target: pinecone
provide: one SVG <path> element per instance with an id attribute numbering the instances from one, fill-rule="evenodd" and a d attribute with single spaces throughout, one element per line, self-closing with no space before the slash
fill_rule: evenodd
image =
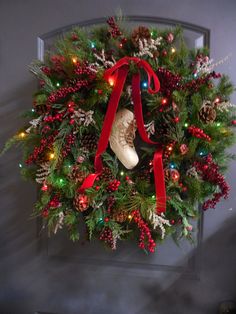
<path id="1" fill-rule="evenodd" d="M 143 39 L 146 39 L 149 43 L 151 39 L 151 34 L 148 28 L 144 26 L 139 26 L 138 28 L 134 29 L 131 35 L 131 39 L 135 47 L 138 47 L 139 43 L 139 40 L 143 41 Z"/>
<path id="2" fill-rule="evenodd" d="M 113 217 L 111 218 L 117 222 L 120 222 L 121 223 L 126 221 L 128 217 L 128 213 L 125 211 L 120 211 L 112 213 L 111 217 Z"/>
<path id="3" fill-rule="evenodd" d="M 87 195 L 83 194 L 77 194 L 74 199 L 74 206 L 77 211 L 81 211 L 82 212 L 88 209 L 89 205 L 89 199 Z"/>
<path id="4" fill-rule="evenodd" d="M 98 137 L 94 134 L 85 134 L 81 139 L 81 146 L 87 150 L 88 151 L 95 151 L 97 148 Z"/>
<path id="5" fill-rule="evenodd" d="M 85 171 L 81 170 L 80 171 L 80 167 L 76 165 L 77 166 L 73 166 L 71 173 L 69 175 L 70 179 L 71 179 L 77 184 L 82 183 L 85 178 L 86 178 L 87 174 Z"/>
<path id="6" fill-rule="evenodd" d="M 198 116 L 200 120 L 206 123 L 213 123 L 216 118 L 216 112 L 215 110 L 212 106 L 210 102 L 205 102 L 202 106 L 199 111 Z"/>
<path id="7" fill-rule="evenodd" d="M 113 180 L 114 180 L 114 176 L 110 168 L 108 167 L 103 167 L 103 170 L 102 174 L 98 177 L 102 180 L 107 181 L 105 182 L 109 182 Z"/>

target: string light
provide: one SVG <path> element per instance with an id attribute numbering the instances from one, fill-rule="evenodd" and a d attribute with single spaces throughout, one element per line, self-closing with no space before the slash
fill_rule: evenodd
<path id="1" fill-rule="evenodd" d="M 195 78 L 197 78 L 198 74 L 196 73 L 194 73 L 193 76 Z"/>
<path id="2" fill-rule="evenodd" d="M 111 85 L 109 86 L 114 86 L 115 82 L 114 78 L 110 77 L 108 80 L 108 83 Z"/>
<path id="3" fill-rule="evenodd" d="M 77 57 L 73 57 L 72 60 L 73 63 L 76 64 L 78 60 L 77 61 Z"/>
<path id="4" fill-rule="evenodd" d="M 161 104 L 164 105 L 166 105 L 168 103 L 168 99 L 166 98 L 162 98 L 161 100 Z"/>
<path id="5" fill-rule="evenodd" d="M 215 125 L 218 127 L 222 126 L 221 125 L 221 123 L 219 122 Z"/>
<path id="6" fill-rule="evenodd" d="M 189 125 L 188 123 L 185 123 L 184 126 L 185 127 L 187 128 Z"/>
<path id="7" fill-rule="evenodd" d="M 96 46 L 94 42 L 90 42 L 92 43 L 90 45 L 93 50 Z"/>
<path id="8" fill-rule="evenodd" d="M 60 87 L 60 83 L 58 81 L 56 84 L 57 87 Z"/>
<path id="9" fill-rule="evenodd" d="M 121 42 L 119 45 L 119 48 L 123 48 L 123 44 Z"/>
<path id="10" fill-rule="evenodd" d="M 19 137 L 24 138 L 26 137 L 26 133 L 25 132 L 21 132 L 19 135 Z"/>
<path id="11" fill-rule="evenodd" d="M 55 158 L 55 154 L 54 153 L 51 153 L 50 152 L 49 157 L 51 160 Z"/>
<path id="12" fill-rule="evenodd" d="M 219 103 L 220 102 L 220 98 L 218 97 L 216 97 L 214 101 L 215 103 Z"/>
<path id="13" fill-rule="evenodd" d="M 173 46 L 171 49 L 171 53 L 173 53 L 173 55 L 176 51 L 176 50 Z"/>
<path id="14" fill-rule="evenodd" d="M 153 196 L 150 198 L 155 199 L 155 195 L 151 195 Z"/>
<path id="15" fill-rule="evenodd" d="M 176 167 L 176 164 L 173 162 L 170 163 L 170 168 L 173 169 L 177 168 Z"/>
<path id="16" fill-rule="evenodd" d="M 122 176 L 124 176 L 124 171 L 121 171 L 120 174 Z"/>
<path id="17" fill-rule="evenodd" d="M 42 191 L 47 191 L 48 189 L 48 188 L 47 184 L 43 184 L 43 186 L 41 188 Z"/>
<path id="18" fill-rule="evenodd" d="M 147 88 L 148 86 L 148 85 L 147 81 L 143 81 L 145 82 L 142 82 L 142 86 L 143 88 Z"/>
<path id="19" fill-rule="evenodd" d="M 35 109 L 32 108 L 31 111 L 34 112 L 35 112 Z"/>
<path id="20" fill-rule="evenodd" d="M 130 219 L 132 219 L 132 215 L 130 213 L 128 216 L 128 219 L 132 220 Z"/>
<path id="21" fill-rule="evenodd" d="M 18 164 L 19 168 L 22 168 L 24 166 L 20 163 Z"/>

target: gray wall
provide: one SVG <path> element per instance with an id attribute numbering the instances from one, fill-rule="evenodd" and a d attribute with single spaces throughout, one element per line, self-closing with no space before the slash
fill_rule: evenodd
<path id="1" fill-rule="evenodd" d="M 232 164 L 227 177 L 232 187 L 231 197 L 225 202 L 220 204 L 216 210 L 209 210 L 205 215 L 202 267 L 200 280 L 194 280 L 177 273 L 160 271 L 156 272 L 104 267 L 99 267 L 49 259 L 39 250 L 36 238 L 36 222 L 29 218 L 36 195 L 35 188 L 28 183 L 22 183 L 18 172 L 19 152 L 11 151 L 0 160 L 1 207 L 0 230 L 0 314 L 33 313 L 37 310 L 61 313 L 104 313 L 115 314 L 122 313 L 153 314 L 216 313 L 218 301 L 236 298 L 236 260 L 235 245 L 236 235 L 235 226 L 236 218 L 235 209 L 236 193 L 235 178 L 236 166 Z M 36 36 L 66 25 L 84 20 L 112 15 L 121 7 L 123 14 L 157 16 L 181 20 L 203 26 L 211 30 L 211 56 L 217 61 L 232 52 L 233 56 L 230 61 L 220 66 L 217 70 L 225 72 L 236 82 L 236 56 L 235 26 L 236 1 L 232 0 L 223 1 L 217 0 L 200 1 L 186 0 L 178 1 L 162 0 L 130 1 L 100 0 L 96 1 L 54 0 L 49 1 L 21 0 L 0 0 L 0 112 L 1 140 L 2 144 L 22 123 L 18 117 L 20 113 L 31 105 L 31 96 L 36 87 L 36 83 L 27 70 L 27 66 L 36 56 Z"/>

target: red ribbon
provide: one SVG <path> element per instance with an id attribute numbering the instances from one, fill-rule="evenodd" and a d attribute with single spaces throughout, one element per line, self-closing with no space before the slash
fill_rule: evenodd
<path id="1" fill-rule="evenodd" d="M 114 87 L 109 102 L 106 114 L 105 116 L 96 154 L 94 163 L 95 173 L 89 175 L 84 181 L 79 191 L 82 193 L 87 189 L 92 187 L 97 177 L 102 173 L 103 169 L 102 161 L 101 157 L 102 153 L 106 151 L 108 144 L 111 131 L 116 112 L 118 108 L 119 102 L 129 70 L 130 61 L 134 62 L 138 67 L 140 69 L 144 69 L 148 77 L 148 91 L 150 94 L 154 94 L 158 92 L 160 88 L 160 83 L 158 78 L 151 66 L 144 60 L 134 57 L 124 57 L 117 62 L 113 67 L 105 71 L 104 78 L 109 81 L 115 74 L 116 76 Z M 162 159 L 162 149 L 159 144 L 149 139 L 144 126 L 140 87 L 140 72 L 138 71 L 132 75 L 132 98 L 134 106 L 134 112 L 139 133 L 143 141 L 149 144 L 157 145 L 157 148 L 154 154 L 153 163 L 155 183 L 157 213 L 166 212 L 166 198 L 164 174 Z M 152 82 L 153 80 L 154 89 L 150 88 Z"/>

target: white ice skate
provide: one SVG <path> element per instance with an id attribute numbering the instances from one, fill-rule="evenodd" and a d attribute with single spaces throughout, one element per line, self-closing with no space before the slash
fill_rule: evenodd
<path id="1" fill-rule="evenodd" d="M 131 169 L 135 167 L 138 163 L 139 159 L 137 154 L 133 143 L 135 136 L 136 128 L 137 130 L 134 115 L 130 110 L 126 109 L 121 109 L 116 115 L 109 140 L 111 148 L 117 157 L 120 161 L 127 169 Z"/>

